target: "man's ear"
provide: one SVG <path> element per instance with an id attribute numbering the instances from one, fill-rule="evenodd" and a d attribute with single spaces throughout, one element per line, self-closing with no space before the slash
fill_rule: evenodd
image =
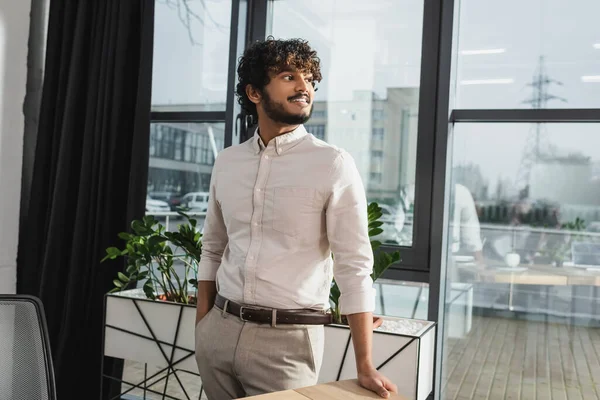
<path id="1" fill-rule="evenodd" d="M 257 104 L 261 102 L 262 96 L 259 90 L 258 90 L 253 86 L 249 83 L 246 87 L 246 95 L 248 96 L 249 100 L 255 104 Z"/>

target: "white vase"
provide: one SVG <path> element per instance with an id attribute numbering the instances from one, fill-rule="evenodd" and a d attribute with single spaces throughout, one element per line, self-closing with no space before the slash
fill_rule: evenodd
<path id="1" fill-rule="evenodd" d="M 507 266 L 513 268 L 517 267 L 520 263 L 520 256 L 519 254 L 514 252 L 510 252 L 505 255 L 504 260 Z"/>

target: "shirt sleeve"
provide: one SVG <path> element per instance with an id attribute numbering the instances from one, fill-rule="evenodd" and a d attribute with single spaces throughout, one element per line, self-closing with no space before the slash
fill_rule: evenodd
<path id="1" fill-rule="evenodd" d="M 220 266 L 224 250 L 228 243 L 228 238 L 221 208 L 216 196 L 216 189 L 218 172 L 217 161 L 216 159 L 212 172 L 209 193 L 209 197 L 202 238 L 202 250 L 201 259 L 198 268 L 198 281 L 215 281 L 218 268 Z"/>
<path id="2" fill-rule="evenodd" d="M 373 254 L 368 233 L 367 201 L 363 184 L 353 158 L 346 152 L 342 152 L 337 158 L 332 169 L 332 186 L 326 206 L 326 217 L 327 235 L 334 258 L 333 274 L 341 293 L 340 304 L 341 312 L 346 315 L 364 312 L 373 312 L 375 308 L 375 292 L 371 276 L 373 265 Z"/>

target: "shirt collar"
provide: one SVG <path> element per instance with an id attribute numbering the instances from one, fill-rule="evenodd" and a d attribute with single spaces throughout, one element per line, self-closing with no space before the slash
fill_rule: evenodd
<path id="1" fill-rule="evenodd" d="M 258 127 L 251 141 L 251 144 L 255 154 L 257 154 L 264 149 L 270 147 L 274 147 L 278 155 L 282 154 L 295 146 L 308 135 L 307 131 L 303 125 L 299 125 L 295 130 L 276 137 L 266 146 L 264 144 L 259 134 Z"/>

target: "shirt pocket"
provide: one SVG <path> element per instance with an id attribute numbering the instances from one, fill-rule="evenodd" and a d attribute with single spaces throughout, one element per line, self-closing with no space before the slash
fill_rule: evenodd
<path id="1" fill-rule="evenodd" d="M 281 233 L 291 236 L 296 236 L 310 225 L 310 221 L 315 212 L 315 198 L 316 190 L 313 188 L 291 187 L 276 187 L 274 190 L 274 198 L 273 229 Z"/>

